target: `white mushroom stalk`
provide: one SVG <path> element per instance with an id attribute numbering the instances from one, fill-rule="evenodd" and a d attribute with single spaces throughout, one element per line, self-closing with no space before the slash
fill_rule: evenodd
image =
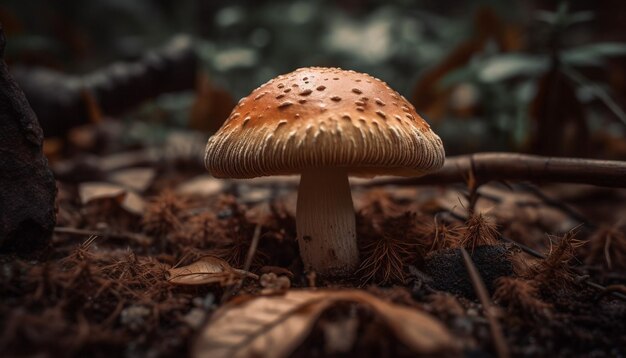
<path id="1" fill-rule="evenodd" d="M 314 270 L 322 274 L 341 276 L 354 271 L 358 267 L 359 261 L 355 223 L 355 214 L 346 170 L 339 168 L 325 168 L 321 169 L 308 169 L 301 174 L 300 186 L 298 192 L 296 221 L 299 249 L 306 270 Z"/>

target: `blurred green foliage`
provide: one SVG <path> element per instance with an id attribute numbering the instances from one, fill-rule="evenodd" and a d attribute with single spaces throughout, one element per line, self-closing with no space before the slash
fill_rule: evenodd
<path id="1" fill-rule="evenodd" d="M 575 87 L 577 101 L 583 104 L 588 104 L 587 125 L 593 130 L 615 121 L 607 120 L 605 111 L 597 111 L 591 105 L 595 100 L 600 102 L 624 125 L 614 128 L 613 134 L 621 138 L 625 136 L 626 115 L 620 105 L 615 101 L 608 85 L 592 81 L 584 76 L 582 71 L 590 71 L 603 68 L 611 58 L 626 57 L 626 43 L 605 42 L 564 47 L 570 26 L 586 23 L 594 19 L 593 13 L 588 11 L 570 12 L 566 2 L 561 2 L 555 12 L 535 11 L 534 30 L 546 33 L 538 47 L 543 51 L 530 52 L 528 48 L 513 52 L 503 52 L 487 47 L 480 53 L 475 55 L 467 65 L 448 73 L 440 82 L 442 87 L 469 88 L 482 106 L 481 118 L 471 123 L 487 126 L 486 133 L 497 134 L 493 142 L 499 142 L 494 149 L 511 148 L 519 149 L 527 142 L 532 123 L 529 119 L 532 103 L 538 94 L 539 80 L 551 71 L 563 73 Z M 564 119 L 554 119 L 564 129 Z M 554 140 L 559 140 L 560 133 L 553 133 Z M 455 125 L 455 121 L 448 121 L 447 126 Z M 568 105 L 564 103 L 556 103 L 555 106 Z M 548 118 L 535 118 L 545 122 Z"/>
<path id="2" fill-rule="evenodd" d="M 533 129 L 531 108 L 537 94 L 540 78 L 550 71 L 557 57 L 560 69 L 576 86 L 578 100 L 589 107 L 589 127 L 595 129 L 609 128 L 618 137 L 624 137 L 624 125 L 616 127 L 614 117 L 626 123 L 622 104 L 608 84 L 601 79 L 589 78 L 586 73 L 606 66 L 607 59 L 626 56 L 626 45 L 614 42 L 586 42 L 596 14 L 589 10 L 571 11 L 565 3 L 549 2 L 550 10 L 537 9 L 530 1 L 506 2 L 492 0 L 452 1 L 369 0 L 269 1 L 135 0 L 93 0 L 89 1 L 5 0 L 0 7 L 0 18 L 9 34 L 7 56 L 15 62 L 42 64 L 73 73 L 87 71 L 115 60 L 136 58 L 150 48 L 158 46 L 176 34 L 185 33 L 194 36 L 203 67 L 213 84 L 230 92 L 235 99 L 247 95 L 253 88 L 278 75 L 303 66 L 336 66 L 369 73 L 384 80 L 411 100 L 416 84 L 432 69 L 446 60 L 469 38 L 481 33 L 482 24 L 472 17 L 479 9 L 489 8 L 502 22 L 519 31 L 521 47 L 506 51 L 491 38 L 475 49 L 467 61 L 450 69 L 435 83 L 435 90 L 449 95 L 447 107 L 465 106 L 471 109 L 435 111 L 440 118 L 432 118 L 435 128 L 453 150 L 523 149 Z M 193 101 L 193 93 L 165 96 L 134 115 L 155 119 L 165 125 L 184 125 Z M 418 107 L 427 116 L 432 111 Z"/>
<path id="3" fill-rule="evenodd" d="M 195 36 L 206 67 L 215 79 L 238 96 L 244 96 L 254 87 L 277 75 L 302 66 L 318 65 L 339 66 L 369 73 L 384 79 L 403 93 L 407 93 L 420 72 L 446 54 L 469 30 L 471 18 L 448 18 L 424 10 L 432 2 L 388 1 L 353 2 L 349 1 L 209 1 L 186 0 L 173 2 L 157 1 L 92 0 L 87 2 L 34 0 L 30 1 L 8 0 L 0 7 L 2 14 L 9 14 L 18 24 L 10 34 L 8 56 L 17 59 L 27 51 L 51 57 L 50 61 L 68 72 L 86 71 L 116 59 L 133 59 L 177 33 L 187 33 Z M 457 5 L 451 15 L 471 13 L 479 2 Z"/>

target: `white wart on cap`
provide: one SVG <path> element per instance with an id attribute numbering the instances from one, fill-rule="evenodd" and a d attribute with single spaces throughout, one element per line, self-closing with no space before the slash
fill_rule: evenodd
<path id="1" fill-rule="evenodd" d="M 445 154 L 441 140 L 407 100 L 383 82 L 369 75 L 335 68 L 310 67 L 297 70 L 269 81 L 241 100 L 219 131 L 209 139 L 206 149 L 205 162 L 207 169 L 217 178 L 248 178 L 272 175 L 301 174 L 296 220 L 301 253 L 306 269 L 311 269 L 323 274 L 345 274 L 353 271 L 358 263 L 353 207 L 347 175 L 370 177 L 383 175 L 420 176 L 438 169 L 443 165 Z"/>

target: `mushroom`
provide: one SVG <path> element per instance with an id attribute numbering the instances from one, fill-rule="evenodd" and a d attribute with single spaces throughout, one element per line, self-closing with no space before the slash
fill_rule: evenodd
<path id="1" fill-rule="evenodd" d="M 405 98 L 378 79 L 366 74 L 334 68 L 311 67 L 300 69 L 273 79 L 254 90 L 249 96 L 242 98 L 222 127 L 208 140 L 204 162 L 211 175 L 220 178 L 250 178 L 262 176 L 301 174 L 296 212 L 297 237 L 301 256 L 306 269 L 325 275 L 346 275 L 358 268 L 359 260 L 355 224 L 355 214 L 347 176 L 373 177 L 377 175 L 419 176 L 438 169 L 443 165 L 445 155 L 441 140 Z"/>

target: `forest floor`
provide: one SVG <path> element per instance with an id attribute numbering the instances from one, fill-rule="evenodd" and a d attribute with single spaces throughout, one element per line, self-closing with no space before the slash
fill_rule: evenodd
<path id="1" fill-rule="evenodd" d="M 364 179 L 353 182 L 361 266 L 353 276 L 342 279 L 327 278 L 303 270 L 297 246 L 294 220 L 297 177 L 282 177 L 247 180 L 217 180 L 206 175 L 198 161 L 181 155 L 159 155 L 176 151 L 125 150 L 112 155 L 77 154 L 52 160 L 59 187 L 57 228 L 50 246 L 28 257 L 0 256 L 0 350 L 3 356 L 234 356 L 263 356 L 272 351 L 276 356 L 413 356 L 417 353 L 456 356 L 622 356 L 626 354 L 626 191 L 581 185 L 509 183 L 489 183 L 470 193 L 464 185 L 363 188 Z M 467 275 L 474 266 L 479 275 Z"/>

